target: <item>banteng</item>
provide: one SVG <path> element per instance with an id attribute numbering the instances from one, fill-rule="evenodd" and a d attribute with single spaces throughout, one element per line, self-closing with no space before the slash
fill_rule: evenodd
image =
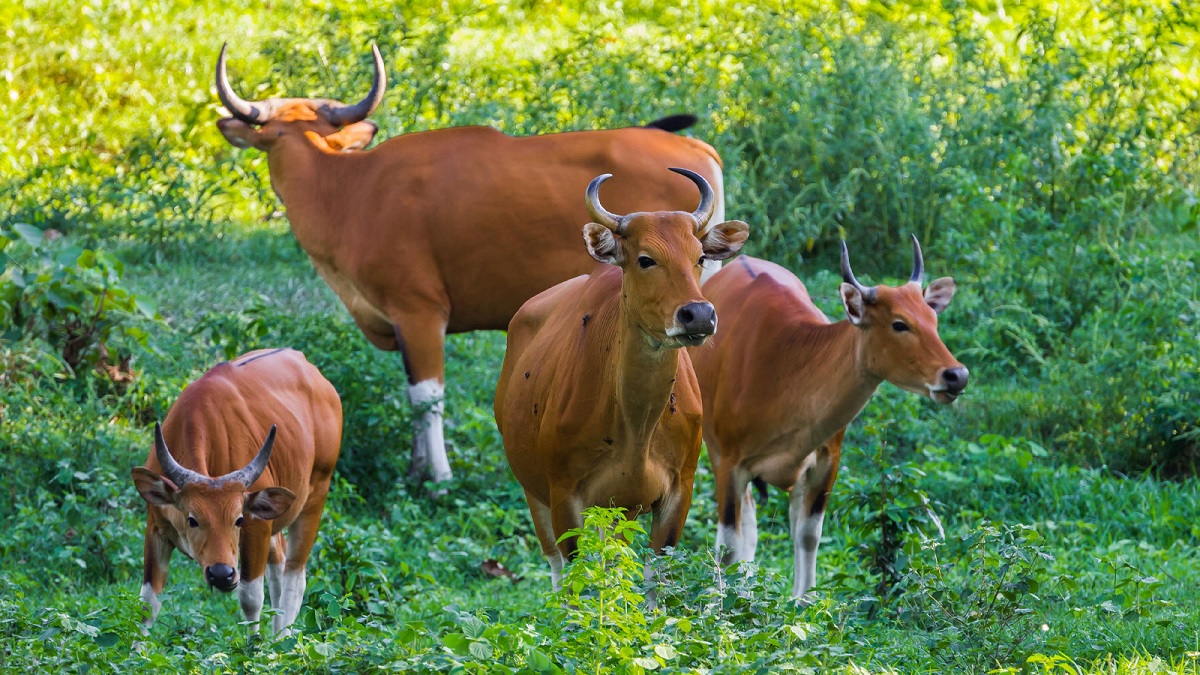
<path id="1" fill-rule="evenodd" d="M 705 260 L 722 260 L 739 251 L 749 232 L 746 223 L 714 221 L 715 195 L 702 177 L 685 169 L 671 169 L 690 178 L 701 190 L 701 203 L 694 213 L 673 211 L 641 212 L 618 217 L 604 209 L 598 198 L 599 186 L 609 175 L 598 176 L 587 189 L 586 207 L 594 222 L 582 228 L 587 251 L 601 264 L 592 273 L 557 285 L 526 302 L 509 325 L 508 346 L 496 394 L 495 413 L 511 468 L 525 491 L 533 522 L 557 587 L 563 564 L 575 551 L 574 538 L 555 543 L 568 530 L 582 525 L 581 511 L 592 505 L 619 506 L 636 513 L 653 513 L 650 540 L 655 552 L 677 543 L 688 512 L 701 441 L 699 388 L 685 347 L 703 344 L 716 330 L 717 314 L 700 292 L 701 267 Z"/>
<path id="2" fill-rule="evenodd" d="M 940 403 L 952 403 L 967 385 L 968 370 L 952 356 L 939 337 L 937 315 L 948 306 L 956 288 L 952 278 L 939 278 L 922 291 L 923 264 L 920 246 L 913 237 L 914 268 L 909 283 L 899 287 L 864 287 L 854 278 L 843 242 L 841 297 L 848 319 L 833 324 L 812 302 L 804 286 L 793 274 L 776 264 L 744 256 L 725 267 L 703 287 L 723 319 L 722 330 L 709 347 L 692 352 L 703 395 L 705 440 L 715 468 L 719 523 L 717 541 L 724 563 L 754 558 L 757 541 L 755 506 L 749 483 L 756 479 L 790 492 L 790 523 L 795 559 L 794 596 L 802 598 L 815 581 L 816 557 L 827 498 L 836 478 L 844 431 L 884 380 Z"/>
<path id="3" fill-rule="evenodd" d="M 264 573 L 268 583 L 276 633 L 287 628 L 299 613 L 305 589 L 305 566 L 313 545 L 339 450 L 342 422 L 341 401 L 331 384 L 296 350 L 253 351 L 232 362 L 220 363 L 185 388 L 161 425 L 155 425 L 154 449 L 144 466 L 132 469 L 134 483 L 148 506 L 144 551 L 143 599 L 148 607 L 147 629 L 156 618 L 172 552 L 177 549 L 200 564 L 208 585 L 225 593 L 237 589 L 242 612 L 248 621 L 258 621 L 262 609 Z"/>

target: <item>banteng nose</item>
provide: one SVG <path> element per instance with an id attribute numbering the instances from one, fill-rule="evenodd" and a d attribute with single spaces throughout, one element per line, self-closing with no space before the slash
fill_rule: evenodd
<path id="1" fill-rule="evenodd" d="M 222 591 L 231 591 L 236 585 L 236 570 L 230 566 L 223 563 L 218 563 L 205 568 L 205 576 L 208 584 Z"/>
<path id="2" fill-rule="evenodd" d="M 715 333 L 717 320 L 715 309 L 711 303 L 705 302 L 693 302 L 679 308 L 675 317 L 686 335 L 711 335 Z"/>
<path id="3" fill-rule="evenodd" d="M 945 369 L 942 373 L 942 380 L 948 391 L 956 394 L 966 388 L 968 382 L 969 372 L 966 367 L 959 366 L 959 367 Z"/>

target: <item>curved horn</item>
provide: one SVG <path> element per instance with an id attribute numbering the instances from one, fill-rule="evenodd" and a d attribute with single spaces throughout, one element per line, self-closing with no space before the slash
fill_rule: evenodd
<path id="1" fill-rule="evenodd" d="M 696 233 L 701 236 L 708 231 L 707 225 L 714 213 L 715 201 L 714 193 L 710 185 L 702 176 L 688 169 L 671 167 L 671 171 L 687 177 L 694 182 L 701 192 L 701 200 L 699 206 L 692 214 L 697 223 Z"/>
<path id="2" fill-rule="evenodd" d="M 372 114 L 381 103 L 386 92 L 386 77 L 383 59 L 376 45 L 372 42 L 371 46 L 374 60 L 374 79 L 370 90 L 364 99 L 353 105 L 339 105 L 331 108 L 328 113 L 329 122 L 337 126 L 344 126 L 362 121 Z"/>
<path id="3" fill-rule="evenodd" d="M 866 302 L 873 303 L 877 300 L 877 289 L 874 287 L 865 287 L 861 285 L 855 277 L 852 271 L 849 260 L 848 250 L 845 240 L 842 241 L 841 265 L 842 276 L 845 282 L 855 287 L 863 297 Z"/>
<path id="4" fill-rule="evenodd" d="M 161 431 L 161 426 L 157 421 L 154 430 L 154 439 L 156 458 L 165 476 L 180 488 L 189 483 L 209 481 L 208 477 L 181 466 L 173 457 L 168 449 Z"/>
<path id="5" fill-rule="evenodd" d="M 229 111 L 232 116 L 248 124 L 264 125 L 270 118 L 271 107 L 268 102 L 251 102 L 241 99 L 232 89 L 228 81 L 226 70 L 226 57 L 227 43 L 224 43 L 219 54 L 216 69 L 216 87 L 218 96 L 222 103 Z"/>
<path id="6" fill-rule="evenodd" d="M 924 269 L 923 264 L 923 255 L 917 236 L 911 234 L 913 245 L 913 256 L 914 258 L 912 274 L 910 278 L 910 282 L 914 282 L 920 284 L 923 282 Z"/>
<path id="7" fill-rule="evenodd" d="M 276 426 L 272 425 L 266 439 L 257 454 L 246 467 L 218 478 L 218 482 L 235 481 L 240 482 L 247 488 L 254 484 L 265 470 L 269 462 L 276 434 Z"/>
<path id="8" fill-rule="evenodd" d="M 606 227 L 618 234 L 624 235 L 625 217 L 614 214 L 608 211 L 600 204 L 599 195 L 599 186 L 613 176 L 607 173 L 599 176 L 592 180 L 586 191 L 586 207 L 589 215 L 593 221 Z"/>

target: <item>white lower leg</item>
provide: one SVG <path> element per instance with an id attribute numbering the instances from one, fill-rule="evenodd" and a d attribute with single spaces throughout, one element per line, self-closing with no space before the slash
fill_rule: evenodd
<path id="1" fill-rule="evenodd" d="M 246 621 L 256 622 L 260 619 L 264 598 L 264 578 L 260 577 L 250 581 L 243 579 L 239 582 L 238 591 L 239 603 Z M 250 628 L 252 633 L 258 632 L 255 626 Z"/>
<path id="2" fill-rule="evenodd" d="M 157 596 L 150 583 L 144 583 L 141 589 L 140 596 L 148 611 L 148 615 L 143 621 L 143 634 L 148 634 L 150 628 L 154 623 L 162 605 Z"/>
<path id="3" fill-rule="evenodd" d="M 752 560 L 757 543 L 757 528 L 753 501 L 749 499 L 750 511 L 746 511 L 747 500 L 743 496 L 740 516 L 734 519 L 734 523 L 726 525 L 723 521 L 727 514 L 720 514 L 716 543 L 719 560 L 725 565 L 744 560 Z M 737 495 L 739 490 L 747 495 L 751 489 L 749 483 L 751 476 L 741 469 L 735 466 L 733 478 L 732 494 Z M 754 543 L 748 546 L 746 525 L 750 523 Z M 727 506 L 721 503 L 720 507 L 723 511 Z"/>
<path id="4" fill-rule="evenodd" d="M 268 563 L 266 570 L 266 577 L 270 598 L 271 607 L 276 610 L 279 609 L 281 601 L 281 588 L 282 564 L 276 563 Z"/>
<path id="5" fill-rule="evenodd" d="M 561 589 L 562 572 L 565 562 L 564 558 L 561 553 L 556 551 L 555 553 L 547 557 L 551 569 L 552 587 L 555 592 Z"/>
<path id="6" fill-rule="evenodd" d="M 807 513 L 804 507 L 805 493 L 798 484 L 793 490 L 789 512 L 790 526 L 795 556 L 793 597 L 806 601 L 810 600 L 804 595 L 815 585 L 816 567 L 816 559 L 823 525 L 824 511 L 816 513 Z"/>
<path id="7" fill-rule="evenodd" d="M 741 560 L 741 537 L 737 527 L 718 523 L 718 527 L 716 539 L 716 548 L 718 557 L 722 564 L 728 565 Z"/>
<path id="8" fill-rule="evenodd" d="M 756 514 L 756 503 L 754 497 L 754 491 L 752 486 L 747 486 L 742 505 L 740 530 L 741 534 L 741 549 L 740 554 L 742 560 L 751 561 L 755 559 L 758 537 Z"/>
<path id="9" fill-rule="evenodd" d="M 417 426 L 416 446 L 414 450 L 414 463 L 419 455 L 427 459 L 434 482 L 443 482 L 451 479 L 452 475 L 445 446 L 443 427 L 444 399 L 444 385 L 435 379 L 430 379 L 409 386 L 410 403 L 420 416 Z"/>
<path id="10" fill-rule="evenodd" d="M 656 573 L 650 561 L 644 564 L 643 576 L 647 586 L 647 590 L 645 595 L 648 611 L 655 611 L 657 604 L 657 594 L 655 586 L 651 583 L 656 580 Z"/>
<path id="11" fill-rule="evenodd" d="M 297 617 L 302 606 L 306 583 L 306 571 L 302 568 L 295 571 L 284 571 L 280 580 L 280 603 L 279 610 L 273 621 L 273 629 L 276 633 L 280 633 L 289 627 Z"/>

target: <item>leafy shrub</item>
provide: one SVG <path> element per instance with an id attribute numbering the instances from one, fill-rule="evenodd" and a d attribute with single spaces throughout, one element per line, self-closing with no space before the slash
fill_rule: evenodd
<path id="1" fill-rule="evenodd" d="M 855 468 L 844 471 L 839 478 L 839 495 L 832 505 L 830 517 L 843 521 L 853 534 L 867 577 L 876 579 L 870 609 L 872 614 L 889 605 L 898 597 L 904 595 L 909 562 L 917 542 L 944 536 L 944 529 L 929 497 L 920 484 L 927 475 L 918 462 L 911 460 L 898 460 L 889 442 L 889 431 L 895 420 L 887 419 L 880 423 L 866 423 L 861 430 L 872 450 L 856 450 L 863 456 L 850 458 Z M 854 582 L 847 574 L 834 574 L 833 584 L 846 585 Z"/>
<path id="2" fill-rule="evenodd" d="M 645 531 L 638 521 L 624 519 L 623 509 L 592 507 L 584 511 L 582 528 L 569 530 L 559 539 L 574 538 L 578 547 L 576 559 L 565 568 L 562 583 L 562 600 L 568 608 L 565 615 L 564 637 L 560 652 L 566 663 L 590 670 L 613 672 L 637 672 L 642 669 L 655 669 L 661 664 L 651 656 L 643 656 L 652 641 L 642 607 L 646 598 L 640 590 L 643 569 L 642 558 L 628 542 L 636 535 L 644 535 Z"/>
<path id="3" fill-rule="evenodd" d="M 158 319 L 153 301 L 129 292 L 121 283 L 125 265 L 110 254 L 96 250 L 64 246 L 58 239 L 28 224 L 18 223 L 0 233 L 0 324 L 9 340 L 28 339 L 45 342 L 52 347 L 70 373 L 107 366 L 118 369 L 109 373 L 113 378 L 126 377 L 133 347 L 149 347 L 149 333 L 130 320 L 135 317 Z"/>
<path id="4" fill-rule="evenodd" d="M 1048 596 L 1052 597 L 1060 583 L 1071 589 L 1075 585 L 1069 578 L 1061 579 L 1050 570 L 1054 558 L 1044 550 L 1040 533 L 1032 527 L 1000 524 L 985 524 L 964 535 L 924 541 L 907 574 L 907 592 L 902 596 L 898 613 L 899 619 L 913 621 L 929 633 L 930 653 L 937 657 L 947 650 L 956 652 L 959 659 L 968 651 L 983 666 L 1008 662 L 1030 641 L 1039 642 L 1041 619 L 1035 611 L 1036 603 Z"/>

